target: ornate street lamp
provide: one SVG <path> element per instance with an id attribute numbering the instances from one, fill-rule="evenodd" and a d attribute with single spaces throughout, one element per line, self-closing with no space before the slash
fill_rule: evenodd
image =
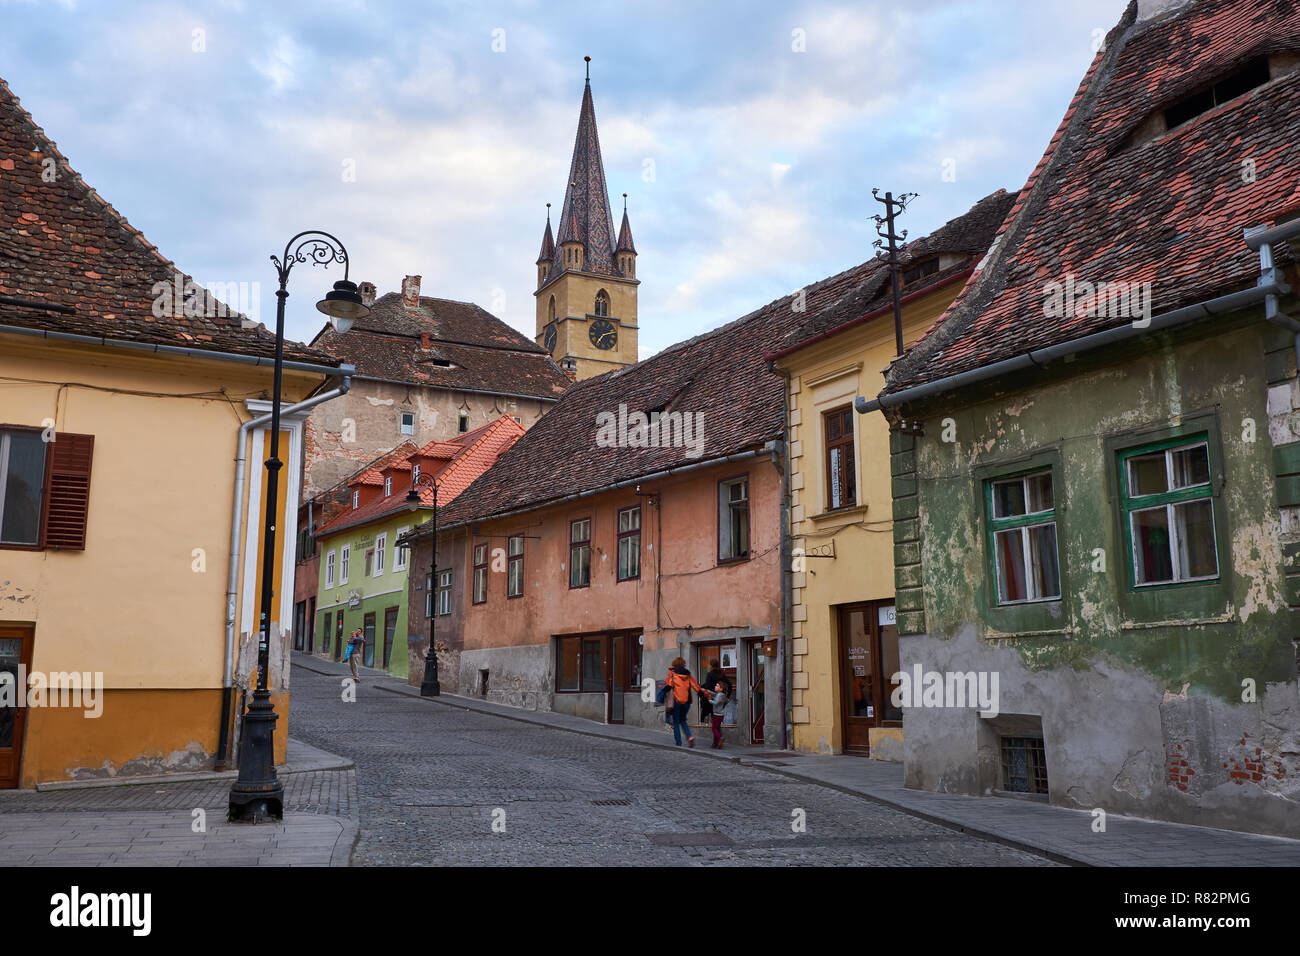
<path id="1" fill-rule="evenodd" d="M 265 465 L 268 472 L 260 602 L 257 685 L 242 724 L 238 761 L 238 778 L 230 789 L 229 819 L 256 823 L 283 817 L 283 787 L 275 772 L 273 738 L 277 718 L 268 689 L 270 623 L 273 600 L 276 525 L 278 508 L 278 474 L 283 464 L 278 457 L 285 307 L 289 274 L 295 264 L 309 262 L 315 265 L 344 264 L 345 275 L 317 305 L 318 310 L 328 316 L 335 330 L 346 333 L 355 319 L 366 316 L 370 310 L 362 301 L 356 285 L 348 280 L 349 259 L 341 241 L 327 233 L 313 230 L 299 233 L 289 240 L 281 258 L 271 256 L 279 277 L 269 458 Z"/>
<path id="2" fill-rule="evenodd" d="M 421 502 L 418 487 L 423 484 L 431 485 L 433 492 L 432 535 L 432 561 L 430 603 L 430 622 L 429 645 L 426 653 L 425 668 L 420 693 L 423 697 L 440 696 L 440 687 L 436 654 L 437 582 L 437 499 L 438 489 L 435 476 L 430 474 L 421 474 L 414 479 L 405 501 L 408 511 L 415 512 L 420 508 Z"/>

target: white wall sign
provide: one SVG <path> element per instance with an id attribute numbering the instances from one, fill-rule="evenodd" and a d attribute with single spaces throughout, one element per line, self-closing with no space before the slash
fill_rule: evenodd
<path id="1" fill-rule="evenodd" d="M 878 610 L 878 624 L 881 626 L 893 626 L 896 622 L 896 610 L 894 605 L 881 606 Z"/>

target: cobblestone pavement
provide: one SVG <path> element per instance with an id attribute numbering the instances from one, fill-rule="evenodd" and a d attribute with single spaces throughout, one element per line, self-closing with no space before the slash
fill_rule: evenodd
<path id="1" fill-rule="evenodd" d="M 294 667 L 292 736 L 355 761 L 360 831 L 353 865 L 708 865 L 1053 865 L 1043 858 L 934 824 L 832 789 L 725 762 L 693 759 L 688 755 L 540 727 L 385 692 L 362 680 L 355 703 L 343 702 L 339 677 Z"/>

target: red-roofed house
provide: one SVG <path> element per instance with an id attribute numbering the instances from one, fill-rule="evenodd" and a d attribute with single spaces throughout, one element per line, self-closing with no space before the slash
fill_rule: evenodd
<path id="1" fill-rule="evenodd" d="M 408 553 L 396 545 L 399 536 L 430 517 L 434 488 L 428 483 L 419 486 L 422 505 L 413 512 L 405 500 L 413 482 L 421 475 L 433 475 L 441 506 L 452 502 L 525 432 L 523 426 L 510 416 L 503 415 L 450 441 L 433 440 L 419 447 L 409 441 L 367 465 L 340 486 L 342 502 L 334 502 L 314 534 L 320 569 L 316 598 L 316 627 L 321 653 L 339 660 L 351 630 L 361 626 L 367 639 L 364 666 L 381 668 L 396 677 L 405 678 L 408 672 L 407 629 Z"/>
<path id="2" fill-rule="evenodd" d="M 895 514 L 917 516 L 895 528 L 895 575 L 907 787 L 975 794 L 1024 792 L 1063 806 L 1300 837 L 1300 734 L 1296 642 L 1300 627 L 1300 407 L 1295 246 L 1300 226 L 1300 7 L 1290 0 L 1200 0 L 1194 3 L 1132 4 L 1100 50 L 989 254 L 956 301 L 918 344 L 891 365 L 878 399 L 857 401 L 861 413 L 883 409 L 890 423 Z"/>

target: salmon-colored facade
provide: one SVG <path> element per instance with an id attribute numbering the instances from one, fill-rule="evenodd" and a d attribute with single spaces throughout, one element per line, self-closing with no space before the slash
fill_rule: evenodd
<path id="1" fill-rule="evenodd" d="M 456 599 L 436 623 L 443 680 L 450 665 L 460 693 L 531 709 L 566 713 L 599 721 L 663 727 L 665 716 L 653 697 L 654 680 L 663 680 L 673 657 L 682 656 L 699 680 L 709 669 L 709 659 L 718 658 L 738 693 L 736 722 L 723 728 L 728 742 L 779 744 L 782 728 L 776 653 L 781 633 L 780 501 L 782 481 L 770 448 L 713 464 L 702 463 L 655 479 L 525 512 L 440 532 L 439 571 L 451 571 Z M 748 549 L 739 560 L 719 557 L 719 523 L 731 507 L 723 492 L 743 478 L 747 492 Z M 427 536 L 416 543 L 413 580 L 426 582 L 430 569 L 431 543 Z M 589 548 L 589 584 L 572 587 L 575 552 Z M 522 572 L 511 572 L 512 539 L 522 535 Z M 412 590 L 412 613 L 428 618 L 424 594 Z M 486 593 L 476 587 L 476 550 L 479 558 L 478 580 L 486 579 Z M 586 533 L 590 523 L 585 546 L 570 539 Z M 699 707 L 692 707 L 692 721 L 699 722 Z"/>

